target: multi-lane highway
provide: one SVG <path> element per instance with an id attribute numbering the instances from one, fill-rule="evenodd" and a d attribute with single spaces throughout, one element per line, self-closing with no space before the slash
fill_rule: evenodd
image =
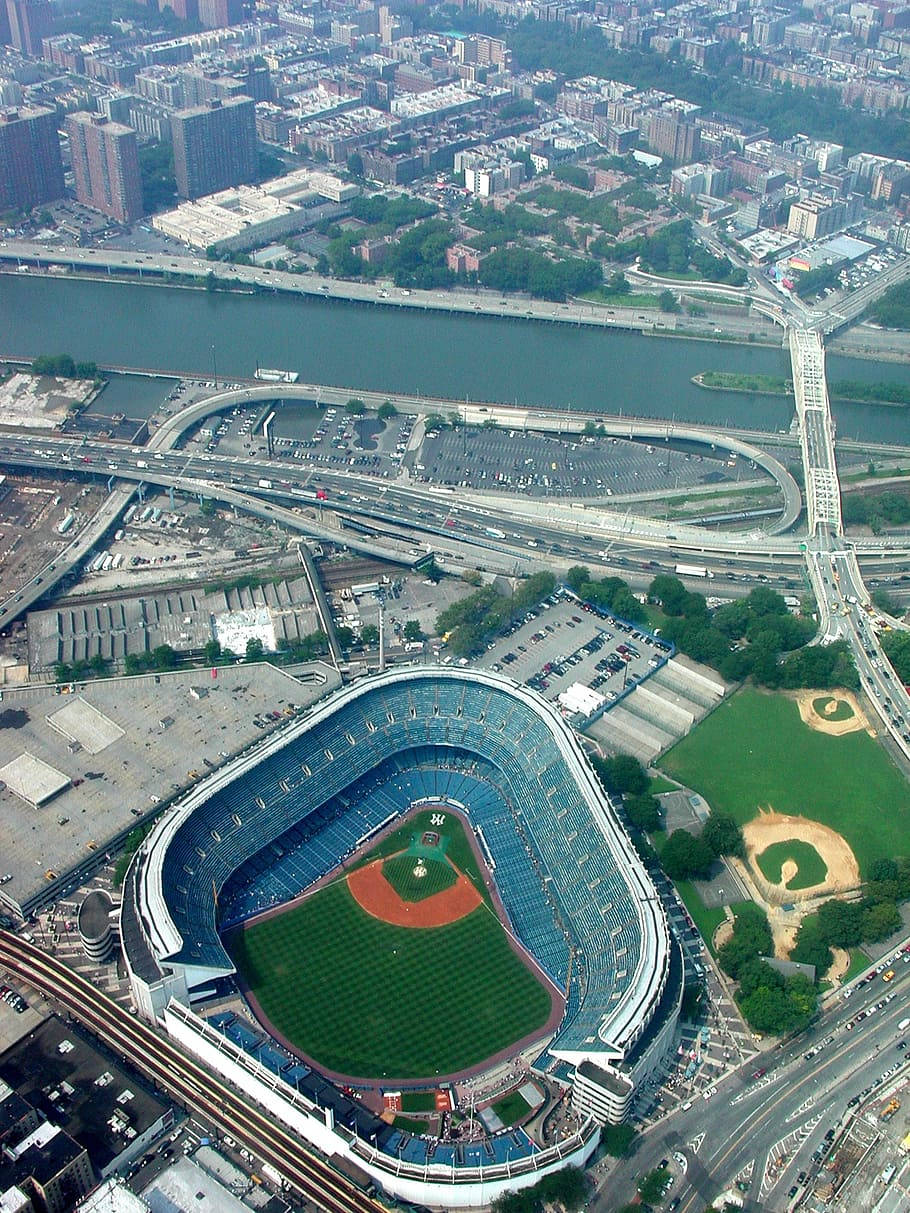
<path id="1" fill-rule="evenodd" d="M 671 1196 L 679 1199 L 679 1213 L 698 1213 L 740 1177 L 746 1177 L 745 1213 L 769 1210 L 781 1213 L 807 1194 L 821 1161 L 813 1157 L 833 1129 L 832 1140 L 860 1102 L 874 1091 L 884 1095 L 895 1075 L 882 1079 L 883 1074 L 898 1064 L 906 1074 L 910 1061 L 894 1046 L 902 1036 L 896 1026 L 907 1014 L 910 966 L 894 962 L 895 980 L 884 985 L 879 975 L 860 979 L 839 996 L 808 1032 L 777 1049 L 758 1056 L 717 1084 L 707 1099 L 699 1095 L 660 1122 L 644 1136 L 634 1157 L 614 1170 L 596 1206 L 599 1213 L 615 1208 L 619 1199 L 632 1193 L 636 1178 L 668 1157 L 671 1171 L 677 1176 Z M 788 1194 L 794 1184 L 799 1190 L 792 1199 Z M 797 1183 L 800 1174 L 805 1172 L 805 1184 Z"/>
<path id="2" fill-rule="evenodd" d="M 834 428 L 826 382 L 824 347 L 818 331 L 790 328 L 789 339 L 807 499 L 808 542 L 806 546 L 807 568 L 819 608 L 820 640 L 824 642 L 843 637 L 851 647 L 863 688 L 886 733 L 904 756 L 910 760 L 910 695 L 895 676 L 871 621 L 874 611 L 858 565 L 855 548 L 844 543 L 838 470 L 836 465 Z"/>
<path id="3" fill-rule="evenodd" d="M 275 1167 L 297 1191 L 327 1213 L 386 1213 L 385 1207 L 372 1199 L 340 1173 L 305 1148 L 302 1142 L 233 1088 L 175 1046 L 170 1039 L 154 1031 L 60 961 L 10 933 L 0 930 L 0 967 L 33 987 L 91 1030 L 107 1045 L 180 1103 L 200 1113 L 222 1132 L 231 1135 L 259 1158 Z"/>

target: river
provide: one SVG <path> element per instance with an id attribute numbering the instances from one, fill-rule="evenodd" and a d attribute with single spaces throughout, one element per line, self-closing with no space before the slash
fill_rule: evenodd
<path id="1" fill-rule="evenodd" d="M 251 377 L 257 365 L 297 370 L 304 381 L 366 389 L 552 407 L 567 407 L 599 413 L 683 419 L 699 423 L 779 430 L 790 425 L 791 408 L 787 401 L 749 394 L 701 390 L 691 382 L 692 375 L 708 369 L 789 377 L 789 359 L 785 350 L 733 342 L 707 342 L 547 323 L 354 304 L 307 297 L 231 295 L 168 287 L 0 274 L 0 355 L 24 357 L 63 352 L 98 363 L 212 377 L 213 355 L 219 377 Z M 839 435 L 883 442 L 910 442 L 908 410 L 874 405 L 837 404 L 834 408 Z M 830 379 L 891 380 L 910 385 L 910 366 L 831 356 L 827 367 Z M 118 405 L 132 416 L 149 415 L 164 393 L 136 389 L 133 401 L 128 385 L 117 387 Z"/>

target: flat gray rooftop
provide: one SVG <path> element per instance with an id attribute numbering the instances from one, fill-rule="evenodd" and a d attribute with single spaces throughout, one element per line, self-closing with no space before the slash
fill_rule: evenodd
<path id="1" fill-rule="evenodd" d="M 0 767 L 0 778 L 8 790 L 35 808 L 42 806 L 68 786 L 70 779 L 65 775 L 47 762 L 27 751 L 13 758 Z"/>
<path id="2" fill-rule="evenodd" d="M 340 681 L 333 669 L 319 662 L 295 668 L 294 675 L 265 663 L 219 667 L 215 679 L 207 669 L 78 683 L 77 693 L 89 709 L 123 729 L 123 733 L 94 755 L 74 745 L 47 722 L 67 701 L 53 685 L 5 690 L 0 712 L 0 765 L 18 772 L 25 753 L 66 782 L 50 804 L 42 809 L 24 805 L 7 775 L 0 774 L 9 786 L 0 790 L 0 874 L 12 873 L 13 879 L 0 887 L 0 899 L 22 908 L 37 899 L 50 900 L 70 887 L 65 874 L 116 845 L 144 818 L 157 811 L 160 803 L 179 793 L 265 733 L 253 720 L 269 711 L 284 714 L 292 705 L 306 707 L 336 687 Z M 280 721 L 267 720 L 267 728 L 280 727 Z M 83 718 L 86 709 L 80 706 L 76 717 Z"/>
<path id="3" fill-rule="evenodd" d="M 48 723 L 70 741 L 77 744 L 84 750 L 93 755 L 99 753 L 123 735 L 124 729 L 79 695 L 72 698 L 48 717 Z"/>

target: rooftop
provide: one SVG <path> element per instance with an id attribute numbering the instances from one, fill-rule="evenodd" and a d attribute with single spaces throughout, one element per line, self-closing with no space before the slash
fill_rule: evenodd
<path id="1" fill-rule="evenodd" d="M 0 850 L 4 870 L 13 873 L 13 880 L 0 888 L 0 893 L 21 907 L 56 895 L 60 888 L 44 875 L 50 871 L 64 875 L 97 853 L 99 857 L 178 789 L 186 787 L 204 771 L 204 760 L 218 766 L 221 751 L 232 754 L 263 735 L 252 719 L 264 712 L 312 702 L 337 680 L 335 673 L 318 663 L 309 667 L 327 682 L 303 682 L 268 664 L 219 667 L 216 678 L 197 670 L 79 683 L 78 692 L 84 703 L 123 732 L 97 754 L 75 747 L 47 721 L 66 702 L 52 685 L 5 690 L 0 721 L 0 777 L 8 786 L 0 792 Z M 45 793 L 60 784 L 52 809 L 26 808 L 20 800 Z M 204 702 L 194 698 L 191 690 L 203 681 L 210 691 Z"/>

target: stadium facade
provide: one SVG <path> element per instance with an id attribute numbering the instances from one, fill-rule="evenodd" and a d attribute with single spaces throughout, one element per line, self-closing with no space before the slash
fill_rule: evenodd
<path id="1" fill-rule="evenodd" d="M 128 870 L 121 913 L 121 937 L 137 1009 L 226 1076 L 257 1092 L 260 1102 L 321 1150 L 345 1153 L 392 1195 L 434 1207 L 481 1207 L 506 1190 L 534 1183 L 547 1170 L 587 1160 L 597 1140 L 596 1125 L 624 1120 L 637 1088 L 672 1047 L 682 993 L 682 963 L 656 891 L 584 755 L 578 739 L 555 708 L 525 687 L 486 672 L 412 667 L 363 679 L 334 693 L 200 783 L 158 821 Z M 573 1075 L 572 1105 L 584 1126 L 575 1136 L 545 1151 L 518 1133 L 480 1157 L 414 1148 L 384 1127 L 337 1122 L 338 1109 L 308 1099 L 191 1008 L 233 984 L 234 968 L 218 932 L 300 893 L 410 806 L 421 801 L 449 803 L 463 811 L 491 870 L 513 931 L 567 997 L 563 1020 L 535 1065 Z"/>

